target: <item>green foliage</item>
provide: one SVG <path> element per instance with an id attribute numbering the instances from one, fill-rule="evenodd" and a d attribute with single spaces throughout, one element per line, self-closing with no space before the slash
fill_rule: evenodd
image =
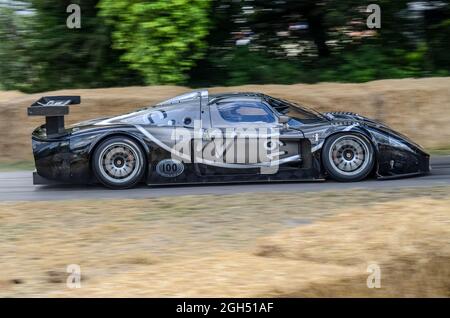
<path id="1" fill-rule="evenodd" d="M 395 78 L 418 77 L 434 75 L 440 75 L 436 73 L 430 73 L 426 69 L 428 51 L 425 44 L 419 45 L 415 51 L 408 51 L 399 49 L 383 48 L 376 40 L 365 44 L 326 59 L 314 60 L 302 63 L 295 59 L 275 59 L 260 52 L 251 51 L 246 48 L 238 48 L 219 58 L 221 63 L 220 74 L 222 75 L 220 84 L 232 86 L 250 83 L 261 84 L 282 84 L 328 82 L 353 82 L 358 83 L 388 78 Z M 218 59 L 215 63 L 219 63 Z"/>
<path id="2" fill-rule="evenodd" d="M 3 69 L 0 81 L 6 89 L 18 89 L 29 92 L 42 91 L 54 89 L 129 85 L 142 83 L 139 77 L 124 63 L 119 60 L 121 52 L 111 49 L 110 31 L 101 18 L 97 16 L 97 0 L 62 1 L 40 0 L 31 0 L 31 7 L 34 12 L 24 15 L 17 14 L 12 8 L 4 8 L 0 15 L 0 38 L 5 44 L 0 47 L 0 64 Z M 69 15 L 66 11 L 67 6 L 72 3 L 78 3 L 82 9 L 81 14 L 81 29 L 69 29 L 66 25 L 66 20 Z"/>
<path id="3" fill-rule="evenodd" d="M 206 45 L 204 39 L 208 33 L 209 18 L 207 13 L 211 1 L 205 0 L 158 0 L 149 2 L 142 0 L 102 0 L 100 4 L 101 14 L 114 29 L 113 33 L 114 47 L 126 51 L 121 57 L 134 69 L 143 75 L 147 84 L 184 83 L 187 77 L 187 73 L 203 55 Z"/>
<path id="4" fill-rule="evenodd" d="M 16 14 L 12 8 L 4 7 L 0 7 L 0 88 L 8 90 L 11 89 L 26 90 L 28 86 L 25 80 L 26 76 L 31 76 L 32 70 L 30 57 L 26 54 L 29 50 L 28 42 L 25 40 L 28 34 L 26 30 L 32 29 L 32 25 L 29 20 L 22 16 Z"/>
<path id="5" fill-rule="evenodd" d="M 311 83 L 323 81 L 364 82 L 378 79 L 450 75 L 450 3 L 438 9 L 412 12 L 407 10 L 409 0 L 380 0 L 375 2 L 381 6 L 381 30 L 367 30 L 365 8 L 372 0 L 293 0 L 277 1 L 255 0 L 250 1 L 218 0 L 25 0 L 18 2 L 0 2 L 0 89 L 16 89 L 29 92 L 68 88 L 123 86 L 146 84 L 182 84 L 200 86 L 278 83 L 285 84 L 302 82 Z M 66 28 L 67 6 L 73 2 L 81 6 L 81 29 Z M 33 10 L 31 14 L 18 14 L 17 3 Z"/>
<path id="6" fill-rule="evenodd" d="M 381 7 L 381 29 L 373 30 L 371 35 L 365 23 L 368 15 L 363 8 L 374 1 L 366 0 L 329 0 L 321 2 L 306 0 L 289 0 L 275 3 L 262 0 L 252 1 L 255 13 L 249 16 L 234 14 L 241 22 L 233 27 L 227 27 L 235 34 L 241 36 L 248 30 L 252 30 L 250 43 L 245 49 L 230 43 L 228 51 L 221 46 L 209 50 L 208 57 L 209 63 L 202 63 L 212 68 L 214 74 L 220 74 L 220 82 L 210 82 L 211 84 L 234 85 L 253 83 L 277 83 L 282 84 L 298 82 L 312 83 L 321 81 L 362 82 L 387 78 L 421 77 L 426 76 L 448 76 L 450 66 L 449 51 L 450 25 L 443 16 L 450 17 L 449 8 L 442 10 L 428 10 L 415 17 L 410 17 L 413 13 L 407 11 L 407 0 L 392 1 L 382 0 L 377 2 Z M 292 55 L 285 49 L 290 46 L 300 48 L 299 53 Z M 307 28 L 292 30 L 293 25 L 303 25 Z M 199 83 L 208 82 L 204 79 Z"/>
<path id="7" fill-rule="evenodd" d="M 275 59 L 260 52 L 255 52 L 249 51 L 247 47 L 238 47 L 225 55 L 217 57 L 217 60 L 213 60 L 213 64 L 221 64 L 216 72 L 221 75 L 217 84 L 224 84 L 228 86 L 240 85 L 249 83 L 260 84 L 274 83 L 285 84 L 289 84 L 294 83 L 301 78 L 300 64 L 294 60 L 291 61 L 283 59 Z"/>
<path id="8" fill-rule="evenodd" d="M 405 53 L 401 51 L 384 50 L 381 46 L 375 45 L 365 45 L 354 50 L 343 54 L 334 66 L 328 63 L 322 66 L 324 70 L 318 77 L 318 81 L 360 82 L 364 82 L 386 78 L 396 78 L 413 77 L 418 75 L 418 70 L 414 69 L 413 64 L 408 64 L 405 58 Z M 402 64 L 402 59 L 404 60 Z"/>
<path id="9" fill-rule="evenodd" d="M 428 35 L 430 51 L 430 56 L 434 63 L 434 67 L 440 69 L 443 65 L 445 69 L 441 69 L 442 74 L 450 74 L 450 15 L 449 13 L 449 18 L 442 21 L 442 22 L 431 25 L 428 31 Z"/>

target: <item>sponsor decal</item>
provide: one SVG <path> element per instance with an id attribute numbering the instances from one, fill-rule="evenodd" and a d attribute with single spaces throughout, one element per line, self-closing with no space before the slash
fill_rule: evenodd
<path id="1" fill-rule="evenodd" d="M 159 162 L 156 167 L 156 172 L 160 175 L 164 177 L 172 178 L 178 176 L 183 173 L 184 170 L 184 166 L 182 162 L 178 160 L 174 159 L 166 159 Z"/>

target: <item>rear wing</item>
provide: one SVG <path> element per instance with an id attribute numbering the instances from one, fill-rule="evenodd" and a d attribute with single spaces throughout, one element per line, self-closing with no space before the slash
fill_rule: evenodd
<path id="1" fill-rule="evenodd" d="M 27 109 L 28 113 L 28 116 L 46 116 L 46 123 L 45 125 L 47 136 L 52 137 L 50 136 L 60 135 L 65 133 L 64 120 L 64 116 L 69 114 L 69 105 L 80 104 L 81 100 L 80 96 L 47 96 L 41 98 L 35 102 Z"/>

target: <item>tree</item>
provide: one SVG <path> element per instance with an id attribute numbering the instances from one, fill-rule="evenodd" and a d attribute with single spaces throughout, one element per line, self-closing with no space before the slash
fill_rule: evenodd
<path id="1" fill-rule="evenodd" d="M 0 23 L 0 36 L 9 40 L 9 50 L 6 45 L 0 48 L 1 63 L 3 67 L 14 68 L 6 71 L 6 78 L 0 80 L 8 89 L 18 89 L 31 92 L 67 88 L 119 86 L 143 83 L 137 73 L 131 70 L 126 63 L 120 61 L 119 56 L 123 53 L 111 48 L 111 30 L 98 15 L 97 0 L 64 0 L 55 2 L 51 0 L 30 0 L 25 14 L 17 14 L 18 10 L 14 8 L 5 8 L 9 13 L 1 15 L 2 19 Z M 78 3 L 81 8 L 81 29 L 69 29 L 65 23 L 69 15 L 66 11 L 67 6 L 72 3 Z"/>
<path id="2" fill-rule="evenodd" d="M 142 0 L 102 0 L 100 4 L 101 14 L 113 28 L 113 39 L 114 47 L 125 52 L 121 58 L 144 77 L 147 84 L 161 84 L 184 83 L 187 78 L 187 73 L 204 54 L 206 44 L 204 40 L 208 33 L 209 20 L 208 11 L 210 4 L 210 0 L 157 0 L 149 2 Z"/>
<path id="3" fill-rule="evenodd" d="M 447 76 L 450 75 L 450 32 L 450 7 L 448 4 L 447 6 L 439 7 L 432 10 L 428 10 L 424 12 L 425 35 L 426 37 L 429 49 L 429 57 L 433 62 L 435 70 L 437 70 L 439 75 Z"/>
<path id="4" fill-rule="evenodd" d="M 30 58 L 26 54 L 28 48 L 26 39 L 28 34 L 27 30 L 31 29 L 30 21 L 23 15 L 16 13 L 27 8 L 23 5 L 17 6 L 0 4 L 0 75 L 0 88 L 5 89 L 13 89 L 26 90 L 29 86 L 27 79 L 31 79 L 33 71 L 30 66 Z"/>
<path id="5" fill-rule="evenodd" d="M 233 85 L 252 83 L 282 83 L 332 81 L 361 82 L 385 78 L 399 78 L 448 74 L 448 41 L 444 40 L 448 37 L 447 5 L 442 2 L 431 1 L 429 5 L 441 7 L 440 11 L 429 11 L 427 22 L 428 28 L 424 28 L 420 19 L 416 17 L 418 12 L 411 12 L 411 0 L 379 0 L 375 2 L 381 7 L 381 29 L 370 30 L 365 22 L 370 13 L 366 11 L 372 0 L 281 0 L 277 1 L 255 0 L 250 1 L 216 0 L 214 6 L 212 30 L 226 30 L 229 37 L 223 37 L 224 33 L 213 31 L 208 39 L 208 63 L 201 62 L 221 76 L 212 78 L 220 81 L 212 84 Z M 208 83 L 204 76 L 209 74 L 196 69 L 197 83 Z M 428 29 L 426 38 L 419 34 Z M 221 34 L 219 45 L 216 44 L 218 38 L 216 34 Z"/>

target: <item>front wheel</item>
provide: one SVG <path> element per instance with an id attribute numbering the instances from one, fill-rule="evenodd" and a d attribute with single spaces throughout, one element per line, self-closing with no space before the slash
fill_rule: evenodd
<path id="1" fill-rule="evenodd" d="M 363 135 L 347 133 L 349 134 L 338 134 L 331 137 L 326 141 L 322 151 L 322 158 L 324 167 L 330 176 L 335 180 L 343 182 L 350 182 L 359 181 L 367 177 L 373 169 L 374 163 L 374 152 L 371 144 Z"/>
<path id="2" fill-rule="evenodd" d="M 94 173 L 98 180 L 104 185 L 113 189 L 123 189 L 130 188 L 134 186 L 143 179 L 145 168 L 145 157 L 139 145 L 134 141 L 125 137 L 114 137 L 105 140 L 95 149 L 92 160 L 92 165 Z"/>

